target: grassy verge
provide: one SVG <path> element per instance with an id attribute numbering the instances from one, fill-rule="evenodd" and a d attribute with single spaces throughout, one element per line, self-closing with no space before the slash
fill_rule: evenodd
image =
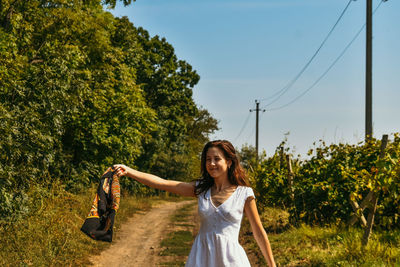
<path id="1" fill-rule="evenodd" d="M 357 228 L 340 228 L 335 226 L 329 227 L 320 227 L 303 225 L 297 228 L 289 227 L 285 219 L 285 212 L 274 209 L 269 209 L 262 215 L 264 227 L 267 229 L 269 239 L 273 250 L 274 256 L 278 266 L 364 266 L 372 267 L 375 266 L 400 266 L 400 231 L 375 231 L 371 239 L 366 247 L 361 247 L 362 230 Z M 245 220 L 243 226 L 243 230 L 241 236 L 241 241 L 248 253 L 253 266 L 265 266 L 265 262 L 261 253 L 251 234 L 249 223 Z M 279 218 L 282 220 L 274 220 L 274 218 Z M 270 230 L 275 228 L 275 232 Z"/>
<path id="2" fill-rule="evenodd" d="M 161 249 L 160 256 L 162 256 L 162 259 L 158 266 L 184 266 L 192 244 L 194 237 L 198 230 L 197 225 L 194 218 L 193 211 L 195 209 L 196 203 L 193 204 L 187 205 L 182 208 L 178 210 L 171 216 L 170 220 L 170 224 L 168 228 L 173 229 L 161 242 Z"/>
<path id="3" fill-rule="evenodd" d="M 31 211 L 24 219 L 14 223 L 0 226 L 0 265 L 5 266 L 72 266 L 89 264 L 89 256 L 107 248 L 110 244 L 92 240 L 82 233 L 80 229 L 89 211 L 95 192 L 94 185 L 87 193 L 75 195 L 66 192 L 60 184 L 54 184 L 50 190 L 37 187 L 31 190 L 29 194 L 31 200 L 27 208 Z M 152 204 L 166 198 L 154 197 L 150 198 L 137 198 L 124 194 L 121 199 L 121 205 L 116 217 L 114 238 L 118 238 L 118 229 L 125 220 L 136 212 L 150 209 Z M 175 197 L 168 197 L 169 201 Z"/>

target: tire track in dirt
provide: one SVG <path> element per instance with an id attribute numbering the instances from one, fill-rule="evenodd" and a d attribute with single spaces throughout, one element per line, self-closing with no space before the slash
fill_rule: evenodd
<path id="1" fill-rule="evenodd" d="M 160 251 L 160 242 L 165 234 L 169 223 L 169 217 L 177 210 L 186 205 L 194 204 L 197 201 L 195 199 L 181 202 L 164 202 L 156 206 L 146 213 L 136 214 L 123 224 L 118 233 L 118 237 L 109 248 L 105 250 L 99 255 L 93 256 L 90 260 L 94 266 L 98 267 L 107 266 L 136 266 L 140 267 L 145 266 L 156 266 L 160 259 L 159 253 Z"/>

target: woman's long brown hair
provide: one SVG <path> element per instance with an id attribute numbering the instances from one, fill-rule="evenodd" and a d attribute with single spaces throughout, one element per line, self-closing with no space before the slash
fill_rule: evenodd
<path id="1" fill-rule="evenodd" d="M 226 161 L 230 160 L 232 163 L 228 170 L 228 179 L 231 184 L 234 185 L 250 186 L 247 175 L 240 163 L 234 147 L 229 141 L 225 140 L 217 140 L 215 141 L 211 141 L 206 144 L 203 149 L 201 157 L 201 178 L 197 180 L 198 182 L 195 188 L 195 192 L 196 196 L 206 191 L 214 185 L 214 180 L 207 171 L 206 166 L 206 160 L 207 152 L 209 148 L 214 147 L 219 148 L 223 153 Z"/>

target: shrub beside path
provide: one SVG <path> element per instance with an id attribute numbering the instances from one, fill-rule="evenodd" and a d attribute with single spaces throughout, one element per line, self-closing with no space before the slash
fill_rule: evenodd
<path id="1" fill-rule="evenodd" d="M 94 266 L 156 266 L 160 261 L 161 257 L 159 254 L 161 250 L 160 246 L 160 242 L 165 236 L 166 231 L 170 221 L 170 216 L 179 209 L 196 201 L 197 200 L 187 200 L 180 202 L 163 202 L 157 205 L 148 212 L 138 212 L 126 222 L 122 225 L 116 236 L 111 246 L 99 255 L 92 256 L 90 260 Z"/>

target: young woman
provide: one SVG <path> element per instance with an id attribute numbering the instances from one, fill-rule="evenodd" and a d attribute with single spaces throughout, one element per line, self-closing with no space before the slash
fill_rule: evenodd
<path id="1" fill-rule="evenodd" d="M 240 164 L 234 148 L 230 142 L 225 140 L 219 140 L 206 143 L 201 156 L 201 178 L 191 183 L 163 179 L 151 174 L 140 172 L 123 165 L 116 165 L 118 176 L 128 176 L 150 187 L 167 191 L 184 196 L 198 197 L 198 208 L 201 224 L 199 232 L 194 242 L 186 264 L 189 267 L 219 267 L 223 266 L 236 267 L 251 266 L 244 250 L 238 242 L 240 226 L 244 211 L 249 221 L 255 238 L 269 266 L 276 266 L 268 238 L 260 220 L 256 205 L 253 191 L 249 186 L 246 174 Z"/>

